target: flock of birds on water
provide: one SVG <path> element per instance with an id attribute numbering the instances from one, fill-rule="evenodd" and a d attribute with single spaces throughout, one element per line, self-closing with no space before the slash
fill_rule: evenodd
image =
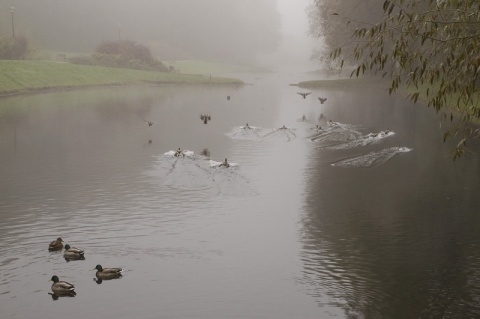
<path id="1" fill-rule="evenodd" d="M 329 149 L 344 149 L 376 143 L 383 138 L 396 134 L 388 130 L 368 134 L 363 136 L 357 131 L 353 125 L 343 124 L 329 120 L 326 127 L 322 127 L 318 125 L 309 129 L 314 130 L 315 134 L 310 136 L 310 140 L 316 142 L 329 141 L 333 144 L 319 147 Z M 404 147 L 394 147 L 378 152 L 374 152 L 364 155 L 360 155 L 333 163 L 332 166 L 355 166 L 370 167 L 374 165 L 382 163 L 399 153 L 409 152 L 411 149 Z M 247 123 L 239 127 L 240 131 L 251 131 L 255 138 L 264 139 L 279 132 L 283 132 L 283 136 L 289 141 L 296 138 L 295 129 L 284 125 L 262 135 L 259 133 L 264 129 L 252 126 Z M 223 162 L 210 161 L 210 166 L 223 167 L 228 168 L 231 166 L 226 157 Z M 180 148 L 176 151 L 171 151 L 164 154 L 177 157 L 185 157 L 185 153 Z M 212 118 L 210 114 L 202 113 L 199 119 L 206 125 Z M 295 92 L 305 100 L 313 92 Z M 323 104 L 327 101 L 327 97 L 318 96 L 319 104 Z M 157 123 L 143 119 L 150 127 Z M 235 134 L 230 134 L 230 137 L 246 139 L 251 137 L 232 136 Z M 319 121 L 325 120 L 322 112 Z M 304 114 L 302 121 L 307 122 Z M 227 100 L 230 100 L 230 96 L 227 96 Z M 148 143 L 153 143 L 150 139 Z"/>
<path id="2" fill-rule="evenodd" d="M 60 251 L 64 249 L 63 257 L 68 261 L 75 260 L 85 260 L 84 251 L 76 247 L 72 247 L 68 244 L 63 245 L 63 238 L 58 238 L 49 244 L 48 251 Z M 57 275 L 53 275 L 50 280 L 54 283 L 50 286 L 53 294 L 51 294 L 54 300 L 61 296 L 68 296 L 72 297 L 76 295 L 75 286 L 67 281 L 62 281 Z M 96 270 L 95 277 L 95 281 L 99 284 L 104 280 L 116 279 L 122 277 L 122 268 L 104 267 L 98 263 L 92 270 Z M 166 152 L 165 155 L 179 157 L 191 156 L 194 152 L 183 150 L 179 148 L 175 151 Z M 235 163 L 229 163 L 226 157 L 223 162 L 210 161 L 212 166 L 228 168 L 238 165 Z M 385 137 L 394 133 L 387 130 L 376 133 L 369 133 L 365 138 Z M 294 136 L 293 129 L 283 126 L 276 129 L 262 137 L 266 137 L 271 134 L 280 131 L 291 132 Z M 310 139 L 314 141 L 322 137 L 323 128 L 317 124 L 313 129 L 319 134 Z M 201 121 L 206 125 L 211 119 L 211 115 L 203 113 L 200 116 Z M 255 131 L 256 127 L 250 126 L 248 123 L 244 126 L 240 126 L 240 130 L 250 130 Z M 334 128 L 342 126 L 342 124 L 330 121 L 326 123 Z M 312 92 L 296 92 L 305 99 Z M 151 127 L 157 123 L 148 120 L 142 119 L 147 123 L 148 127 Z M 326 97 L 317 97 L 321 104 L 325 103 L 327 99 Z M 226 100 L 231 100 L 229 95 Z M 305 122 L 305 115 L 303 119 Z"/>
<path id="3" fill-rule="evenodd" d="M 85 260 L 84 251 L 76 247 L 72 247 L 68 244 L 63 245 L 63 241 L 60 237 L 49 244 L 48 249 L 51 252 L 64 250 L 63 256 L 67 262 L 73 260 Z M 74 297 L 76 294 L 74 285 L 66 281 L 62 281 L 57 275 L 53 275 L 50 280 L 54 283 L 50 286 L 53 293 L 49 293 L 55 301 L 60 297 Z M 103 280 L 107 280 L 116 279 L 122 277 L 122 268 L 111 268 L 103 267 L 99 263 L 91 270 L 96 270 L 95 276 L 96 276 L 95 280 L 97 284 L 101 284 Z"/>

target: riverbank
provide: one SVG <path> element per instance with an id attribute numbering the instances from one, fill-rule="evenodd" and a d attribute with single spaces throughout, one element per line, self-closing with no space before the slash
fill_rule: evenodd
<path id="1" fill-rule="evenodd" d="M 16 61 L 2 60 L 0 63 L 0 96 L 29 93 L 53 90 L 74 88 L 78 87 L 101 86 L 127 85 L 147 83 L 164 84 L 207 84 L 230 85 L 240 85 L 244 83 L 237 79 L 228 78 L 197 74 L 181 74 L 127 69 L 111 68 L 95 66 L 77 65 L 64 62 L 44 61 Z"/>

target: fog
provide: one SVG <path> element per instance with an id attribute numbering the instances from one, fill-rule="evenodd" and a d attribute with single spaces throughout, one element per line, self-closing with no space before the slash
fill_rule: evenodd
<path id="1" fill-rule="evenodd" d="M 293 66 L 300 65 L 307 68 L 311 66 L 310 57 L 314 41 L 307 36 L 307 19 L 305 8 L 311 0 L 161 0 L 140 0 L 136 1 L 118 0 L 84 0 L 80 1 L 66 0 L 0 0 L 0 36 L 11 36 L 13 26 L 17 35 L 21 34 L 27 37 L 31 46 L 40 50 L 63 52 L 74 54 L 91 54 L 97 45 L 103 41 L 130 40 L 146 45 L 159 60 L 179 60 L 192 59 L 245 64 L 262 64 L 272 66 Z"/>
<path id="2" fill-rule="evenodd" d="M 316 46 L 316 40 L 311 37 L 307 34 L 308 28 L 308 22 L 306 10 L 308 5 L 311 4 L 312 0 L 278 0 L 278 9 L 281 17 L 282 25 L 281 30 L 282 40 L 278 48 L 274 54 L 265 56 L 262 62 L 273 67 L 279 67 L 285 70 L 289 71 L 293 69 L 302 71 L 309 70 L 318 66 L 316 62 L 311 59 L 312 52 Z"/>

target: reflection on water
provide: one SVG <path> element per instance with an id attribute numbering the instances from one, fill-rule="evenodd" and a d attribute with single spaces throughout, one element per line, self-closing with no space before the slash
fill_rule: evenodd
<path id="1" fill-rule="evenodd" d="M 180 151 L 169 151 L 159 158 L 158 163 L 149 175 L 154 176 L 165 185 L 173 188 L 189 190 L 198 190 L 212 188 L 216 188 L 223 194 L 228 194 L 231 196 L 251 196 L 256 194 L 254 188 L 245 176 L 240 173 L 238 163 L 228 162 L 226 158 L 224 162 L 219 162 L 207 159 L 204 155 L 197 155 L 190 151 L 185 150 L 180 153 L 180 157 L 176 154 Z"/>
<path id="2" fill-rule="evenodd" d="M 295 130 L 294 128 L 286 127 L 284 124 L 282 127 L 274 129 L 269 133 L 263 136 L 264 141 L 265 140 L 280 140 L 284 141 L 289 142 L 295 139 L 296 137 Z"/>
<path id="3" fill-rule="evenodd" d="M 480 188 L 478 159 L 472 156 L 453 163 L 439 133 L 432 110 L 415 107 L 378 90 L 366 91 L 317 89 L 303 99 L 288 84 L 299 80 L 294 74 L 246 78 L 251 85 L 242 88 L 222 87 L 150 87 L 97 89 L 7 98 L 0 100 L 0 300 L 1 318 L 44 318 L 68 315 L 72 318 L 99 317 L 138 318 L 217 318 L 219 314 L 242 318 L 473 318 L 479 316 L 480 202 L 477 194 Z M 47 252 L 48 243 L 58 237 L 85 251 L 86 260 L 65 261 L 62 251 Z M 76 285 L 76 298 L 60 298 L 51 293 L 48 281 L 54 274 Z M 98 264 L 122 267 L 129 274 L 106 283 L 93 278 L 92 269 Z M 167 151 L 180 147 L 190 150 L 185 157 L 168 156 Z M 199 114 L 215 115 L 207 125 L 197 119 Z M 62 302 L 46 303 L 46 293 Z M 328 96 L 328 103 L 320 104 L 316 96 Z M 226 157 L 230 167 L 218 167 Z"/>
<path id="4" fill-rule="evenodd" d="M 73 292 L 72 293 L 66 294 L 49 293 L 48 293 L 54 301 L 59 300 L 59 298 L 68 297 L 75 297 L 77 293 Z"/>
<path id="5" fill-rule="evenodd" d="M 387 142 L 413 145 L 414 150 L 401 157 L 390 159 L 400 149 L 392 147 L 357 157 L 351 155 L 359 150 L 340 150 L 327 154 L 331 157 L 350 158 L 335 164 L 365 167 L 380 159 L 383 163 L 372 170 L 343 170 L 327 169 L 328 161 L 323 160 L 325 153 L 316 153 L 310 159 L 306 200 L 306 214 L 303 221 L 303 249 L 302 258 L 306 268 L 300 281 L 309 287 L 309 293 L 318 297 L 319 301 L 345 309 L 347 316 L 354 318 L 471 318 L 479 315 L 478 296 L 480 282 L 476 276 L 479 256 L 477 248 L 479 243 L 479 200 L 472 197 L 472 192 L 479 187 L 478 179 L 472 180 L 470 176 L 479 174 L 478 160 L 470 158 L 457 166 L 445 152 L 445 144 L 434 142 L 439 131 L 433 130 L 432 119 L 426 109 L 396 123 L 395 128 L 396 136 Z M 410 141 L 403 138 L 408 132 L 422 128 Z M 391 160 L 385 162 L 385 156 Z"/>

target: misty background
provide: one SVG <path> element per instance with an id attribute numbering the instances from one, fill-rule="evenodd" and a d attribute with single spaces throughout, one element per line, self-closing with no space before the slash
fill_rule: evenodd
<path id="1" fill-rule="evenodd" d="M 311 0 L 164 0 L 160 1 L 150 0 L 129 1 L 125 0 L 0 0 L 0 35 L 9 36 L 12 31 L 12 17 L 14 21 L 15 33 L 25 35 L 32 46 L 38 49 L 65 52 L 76 54 L 90 54 L 101 41 L 131 40 L 148 46 L 155 57 L 163 61 L 193 59 L 244 64 L 261 64 L 271 66 L 311 65 L 310 57 L 314 41 L 307 36 L 308 23 L 305 10 Z M 11 7 L 15 8 L 12 16 Z"/>

